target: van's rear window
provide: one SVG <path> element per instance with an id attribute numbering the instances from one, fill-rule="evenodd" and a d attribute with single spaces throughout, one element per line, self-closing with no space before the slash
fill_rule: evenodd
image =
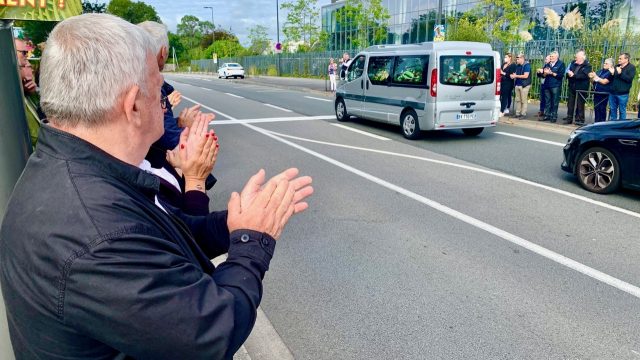
<path id="1" fill-rule="evenodd" d="M 464 86 L 489 84 L 493 83 L 495 74 L 494 65 L 494 58 L 491 56 L 440 56 L 440 84 Z"/>

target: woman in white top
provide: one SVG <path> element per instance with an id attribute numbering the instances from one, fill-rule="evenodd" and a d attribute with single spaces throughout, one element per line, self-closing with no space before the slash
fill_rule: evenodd
<path id="1" fill-rule="evenodd" d="M 336 80 L 337 64 L 335 63 L 333 58 L 330 58 L 330 63 L 328 67 L 328 73 L 330 81 L 330 88 L 332 92 L 336 92 Z"/>

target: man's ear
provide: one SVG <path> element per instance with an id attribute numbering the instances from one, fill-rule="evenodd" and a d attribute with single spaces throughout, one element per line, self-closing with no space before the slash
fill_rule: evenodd
<path id="1" fill-rule="evenodd" d="M 162 46 L 159 53 L 158 54 L 159 58 L 157 59 L 159 64 L 161 62 L 163 62 L 164 63 L 168 57 L 168 50 L 166 46 Z"/>
<path id="2" fill-rule="evenodd" d="M 133 123 L 140 123 L 141 99 L 141 92 L 139 86 L 133 85 L 125 94 L 123 103 L 125 115 L 128 122 Z"/>

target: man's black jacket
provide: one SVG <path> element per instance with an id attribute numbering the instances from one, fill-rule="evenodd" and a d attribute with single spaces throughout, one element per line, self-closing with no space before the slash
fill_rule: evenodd
<path id="1" fill-rule="evenodd" d="M 574 61 L 572 61 L 568 69 L 575 74 L 571 77 L 567 76 L 569 87 L 569 89 L 574 90 L 589 90 L 590 80 L 588 74 L 592 72 L 592 68 L 588 61 L 585 60 L 582 64 L 578 64 Z M 584 96 L 586 97 L 586 93 Z"/>
<path id="2" fill-rule="evenodd" d="M 256 311 L 262 296 L 262 279 L 272 256 L 276 241 L 267 235 L 247 230 L 238 230 L 229 235 L 226 223 L 226 211 L 199 217 L 189 216 L 165 205 L 166 212 L 154 203 L 159 184 L 157 177 L 116 159 L 90 144 L 62 131 L 43 125 L 37 150 L 30 159 L 12 194 L 0 232 L 0 280 L 6 305 L 11 339 L 17 359 L 107 359 L 131 357 L 138 359 L 211 359 L 230 358 L 247 337 L 255 321 Z M 228 260 L 216 269 L 208 259 L 228 251 Z"/>
<path id="3" fill-rule="evenodd" d="M 618 74 L 618 66 L 614 69 L 613 80 L 611 86 L 611 94 L 618 95 L 624 95 L 629 94 L 631 88 L 633 83 L 633 80 L 636 74 L 636 69 L 634 65 L 629 63 L 623 67 L 620 74 Z"/>

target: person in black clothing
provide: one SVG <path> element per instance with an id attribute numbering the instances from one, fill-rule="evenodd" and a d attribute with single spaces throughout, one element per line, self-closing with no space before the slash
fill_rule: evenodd
<path id="1" fill-rule="evenodd" d="M 613 59 L 609 58 L 603 62 L 603 68 L 597 72 L 590 73 L 589 76 L 593 81 L 594 99 L 593 97 L 594 105 L 594 122 L 603 122 L 607 120 L 607 106 L 609 98 L 611 83 L 613 76 L 608 69 L 613 68 Z"/>
<path id="2" fill-rule="evenodd" d="M 516 65 L 514 61 L 512 53 L 507 53 L 504 58 L 504 62 L 501 68 L 501 76 L 500 99 L 501 106 L 500 110 L 501 116 L 509 113 L 509 108 L 511 107 L 512 99 L 512 95 L 514 87 L 514 79 L 510 76 L 515 73 L 516 69 Z"/>
<path id="3" fill-rule="evenodd" d="M 554 51 L 549 54 L 550 61 L 543 69 L 543 75 L 545 79 L 545 100 L 546 106 L 543 121 L 548 121 L 555 123 L 557 119 L 557 114 L 560 97 L 560 92 L 565 70 L 565 64 L 559 59 L 559 55 L 557 51 Z"/>
<path id="4" fill-rule="evenodd" d="M 609 70 L 613 77 L 611 88 L 611 93 L 609 97 L 610 109 L 610 120 L 614 121 L 619 119 L 622 120 L 626 120 L 626 109 L 629 98 L 629 94 L 636 72 L 635 66 L 629 62 L 631 56 L 627 53 L 622 53 L 618 59 L 618 66 Z"/>
<path id="5" fill-rule="evenodd" d="M 585 120 L 585 115 L 584 108 L 586 97 L 589 95 L 585 92 L 578 92 L 589 90 L 589 75 L 592 71 L 592 67 L 586 59 L 586 55 L 583 50 L 579 50 L 575 55 L 575 60 L 572 61 L 566 74 L 568 81 L 568 111 L 567 116 L 563 119 L 567 125 L 574 122 L 579 125 L 583 125 Z"/>
<path id="6" fill-rule="evenodd" d="M 155 51 L 147 34 L 140 28 L 109 14 L 85 14 L 60 21 L 49 35 L 41 69 L 42 106 L 50 121 L 41 128 L 38 145 L 14 188 L 0 230 L 0 278 L 13 350 L 18 359 L 230 359 L 250 334 L 263 293 L 263 279 L 272 259 L 276 244 L 291 216 L 309 207 L 305 200 L 313 191 L 310 177 L 298 177 L 298 169 L 290 169 L 266 182 L 263 169 L 253 176 L 241 192 L 231 194 L 227 211 L 217 211 L 204 216 L 191 216 L 157 199 L 159 178 L 139 168 L 151 144 L 162 136 L 163 127 L 160 91 L 163 81 L 154 57 Z M 210 259 L 228 252 L 227 260 L 215 268 Z"/>
<path id="7" fill-rule="evenodd" d="M 546 89 L 544 76 L 543 69 L 550 61 L 550 57 L 551 56 L 547 55 L 544 60 L 543 68 L 538 68 L 536 71 L 536 75 L 540 80 L 540 96 L 539 111 L 537 114 L 538 117 L 544 117 L 544 112 L 546 107 L 545 90 Z"/>

